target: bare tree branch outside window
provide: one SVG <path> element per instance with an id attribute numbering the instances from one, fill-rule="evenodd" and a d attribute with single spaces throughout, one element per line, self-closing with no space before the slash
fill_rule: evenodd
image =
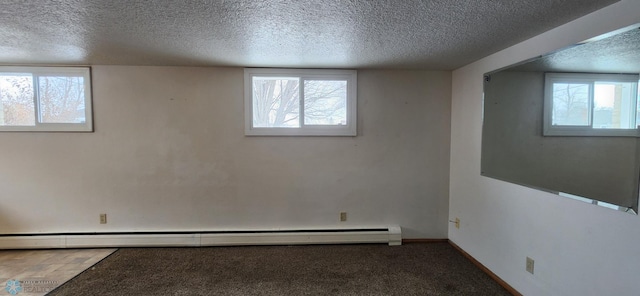
<path id="1" fill-rule="evenodd" d="M 244 77 L 245 87 L 245 135 L 252 136 L 357 136 L 357 71 L 353 70 L 318 69 L 282 69 L 246 68 Z"/>
<path id="2" fill-rule="evenodd" d="M 304 122 L 308 125 L 347 125 L 347 81 L 306 80 L 304 86 L 305 117 Z"/>
<path id="3" fill-rule="evenodd" d="M 256 127 L 298 127 L 299 123 L 298 118 L 299 114 L 299 84 L 298 79 L 284 78 L 254 78 L 253 83 L 253 125 Z"/>
<path id="4" fill-rule="evenodd" d="M 45 123 L 62 123 L 85 122 L 84 116 L 85 106 L 84 82 L 82 77 L 67 77 L 41 76 L 39 79 L 39 97 L 41 121 Z"/>
<path id="5" fill-rule="evenodd" d="M 35 125 L 35 114 L 34 97 L 32 75 L 27 75 L 11 74 L 13 75 L 0 76 L 0 125 L 15 126 L 31 126 Z"/>
<path id="6" fill-rule="evenodd" d="M 553 83 L 553 125 L 567 125 L 576 126 L 589 125 L 589 84 Z"/>
<path id="7" fill-rule="evenodd" d="M 85 104 L 84 77 L 65 76 L 61 77 L 53 76 L 38 76 L 38 107 L 39 115 L 38 122 L 47 123 L 74 123 L 85 122 Z M 34 100 L 34 79 L 32 75 L 24 75 L 17 74 L 0 76 L 0 107 L 1 111 L 0 118 L 0 125 L 15 126 L 34 126 L 36 122 L 36 111 Z"/>
<path id="8" fill-rule="evenodd" d="M 254 77 L 253 84 L 253 127 L 300 127 L 300 83 L 298 78 L 270 78 Z M 346 125 L 347 81 L 304 80 L 304 125 Z"/>

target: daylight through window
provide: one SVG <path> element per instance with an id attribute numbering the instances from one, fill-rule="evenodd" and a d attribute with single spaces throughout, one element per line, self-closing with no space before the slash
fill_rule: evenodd
<path id="1" fill-rule="evenodd" d="M 548 73 L 545 80 L 545 112 L 544 131 L 545 135 L 574 136 L 638 136 L 638 126 L 640 122 L 640 96 L 638 92 L 638 75 L 614 74 Z"/>
<path id="2" fill-rule="evenodd" d="M 344 70 L 310 70 L 288 69 L 245 69 L 245 135 L 277 136 L 281 135 L 322 136 L 356 136 L 356 71 Z"/>
<path id="3" fill-rule="evenodd" d="M 0 131 L 92 131 L 91 100 L 90 77 L 89 68 L 47 67 L 0 67 Z"/>

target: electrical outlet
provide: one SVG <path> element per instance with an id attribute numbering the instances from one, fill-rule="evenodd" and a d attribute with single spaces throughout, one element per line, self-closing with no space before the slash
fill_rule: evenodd
<path id="1" fill-rule="evenodd" d="M 455 222 L 454 223 L 456 228 L 459 229 L 460 227 L 460 219 L 456 217 L 455 220 Z"/>
<path id="2" fill-rule="evenodd" d="M 340 212 L 340 221 L 343 222 L 347 221 L 347 213 L 345 212 Z"/>
<path id="3" fill-rule="evenodd" d="M 532 258 L 526 257 L 526 271 L 532 274 L 534 274 L 534 260 Z"/>
<path id="4" fill-rule="evenodd" d="M 100 224 L 107 224 L 107 214 L 100 214 Z"/>

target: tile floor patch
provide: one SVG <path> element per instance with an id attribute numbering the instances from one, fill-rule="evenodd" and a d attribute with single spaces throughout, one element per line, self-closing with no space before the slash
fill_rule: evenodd
<path id="1" fill-rule="evenodd" d="M 48 292 L 64 283 L 114 252 L 117 249 L 57 249 L 53 250 L 0 250 L 0 295 L 11 295 L 28 296 L 44 295 Z M 12 280 L 18 280 L 19 286 Z M 10 287 L 6 286 L 10 283 Z"/>

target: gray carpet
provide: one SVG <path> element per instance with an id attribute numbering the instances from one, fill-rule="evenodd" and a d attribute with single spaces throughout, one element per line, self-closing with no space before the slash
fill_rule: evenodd
<path id="1" fill-rule="evenodd" d="M 394 247 L 383 245 L 272 246 L 185 248 L 139 248 L 121 249 L 52 292 L 48 295 L 328 295 L 511 295 L 447 243 L 430 243 L 426 244 L 410 244 Z"/>

